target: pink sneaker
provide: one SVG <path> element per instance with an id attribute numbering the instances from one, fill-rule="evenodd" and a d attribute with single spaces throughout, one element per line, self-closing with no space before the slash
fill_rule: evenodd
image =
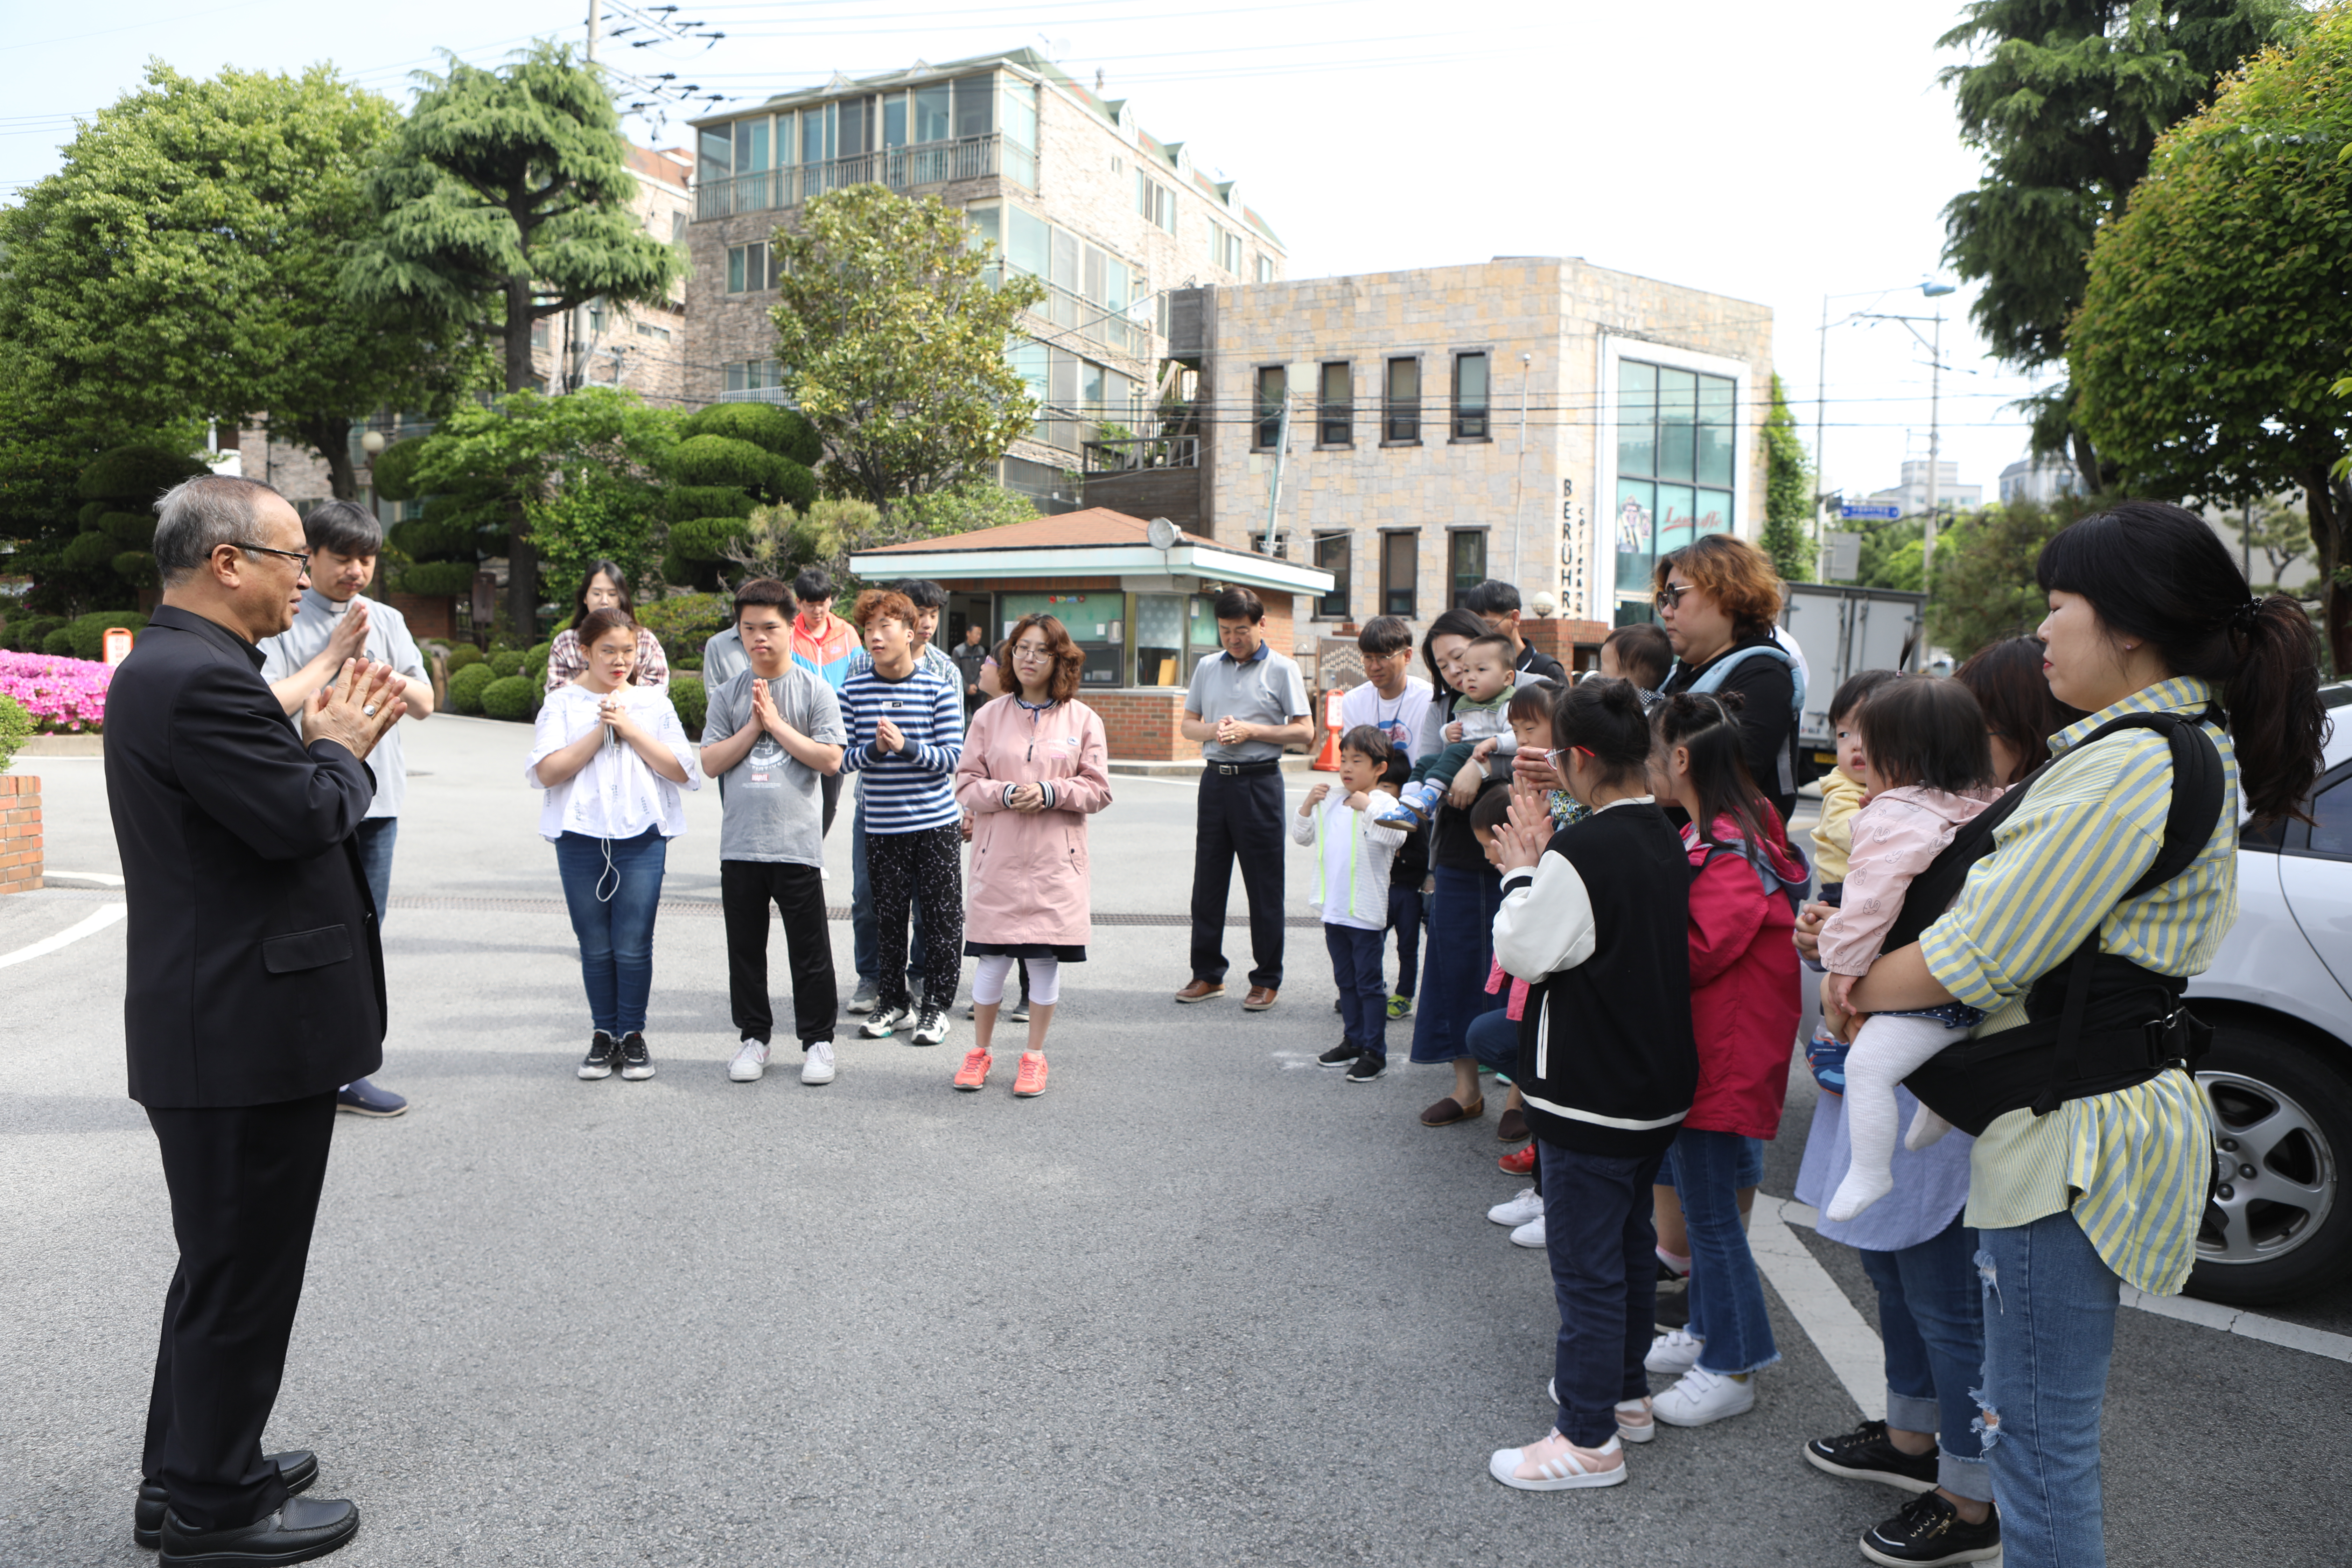
<path id="1" fill-rule="evenodd" d="M 1030 1098 L 1045 1093 L 1047 1077 L 1047 1062 L 1044 1053 L 1032 1051 L 1022 1054 L 1013 1090 L 1014 1097 Z"/>
<path id="2" fill-rule="evenodd" d="M 983 1088 L 992 1064 L 992 1058 L 989 1052 L 976 1047 L 968 1051 L 953 1080 L 953 1088 L 964 1091 L 977 1091 Z"/>

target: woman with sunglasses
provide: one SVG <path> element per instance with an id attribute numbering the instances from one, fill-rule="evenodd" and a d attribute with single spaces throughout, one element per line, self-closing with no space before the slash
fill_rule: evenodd
<path id="1" fill-rule="evenodd" d="M 1656 613 L 1677 658 L 1661 694 L 1738 692 L 1742 757 L 1752 778 L 1786 823 L 1797 799 L 1797 712 L 1801 667 L 1774 636 L 1781 605 L 1781 583 L 1769 558 L 1752 545 L 1731 535 L 1706 534 L 1659 559 L 1655 567 Z"/>

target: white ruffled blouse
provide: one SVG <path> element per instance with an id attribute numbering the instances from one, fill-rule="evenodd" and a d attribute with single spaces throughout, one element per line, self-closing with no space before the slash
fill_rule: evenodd
<path id="1" fill-rule="evenodd" d="M 666 839 L 685 832 L 682 789 L 698 789 L 702 784 L 696 755 L 665 689 L 632 685 L 617 689 L 632 716 L 646 725 L 678 760 L 688 780 L 682 787 L 656 773 L 632 746 L 623 743 L 599 747 L 588 763 L 564 782 L 550 786 L 538 774 L 540 762 L 599 726 L 601 696 L 578 684 L 567 684 L 548 693 L 537 720 L 533 745 L 525 768 L 525 783 L 544 791 L 539 833 L 552 843 L 568 831 L 596 838 L 626 839 L 656 826 Z"/>

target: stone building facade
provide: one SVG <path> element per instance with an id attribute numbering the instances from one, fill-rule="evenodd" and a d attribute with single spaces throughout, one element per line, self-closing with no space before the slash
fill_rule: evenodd
<path id="1" fill-rule="evenodd" d="M 1129 104 L 1073 81 L 1035 51 L 1024 49 L 853 80 L 839 76 L 821 89 L 781 96 L 755 109 L 698 121 L 695 214 L 687 234 L 693 268 L 685 395 L 689 405 L 726 399 L 775 399 L 772 236 L 794 226 L 805 201 L 830 189 L 872 181 L 961 210 L 1001 262 L 1048 284 L 1012 358 L 1045 412 L 1007 454 L 1002 478 L 1053 511 L 1078 505 L 1072 471 L 1129 464 L 1152 438 L 1162 398 L 1188 390 L 1168 364 L 1167 299 L 1178 289 L 1280 279 L 1286 264 L 1280 241 L 1235 189 L 1196 167 L 1182 143 L 1160 142 L 1141 129 Z"/>
<path id="2" fill-rule="evenodd" d="M 1528 258 L 1448 268 L 1214 289 L 1208 311 L 1204 405 L 1213 426 L 1205 534 L 1320 565 L 1338 579 L 1330 595 L 1297 603 L 1300 626 L 1344 636 L 1374 614 L 1400 613 L 1419 630 L 1475 583 L 1489 576 L 1517 583 L 1529 609 L 1601 626 L 1646 618 L 1654 558 L 1701 531 L 1761 532 L 1764 461 L 1759 426 L 1769 402 L 1772 321 L 1769 307 L 1563 258 Z"/>

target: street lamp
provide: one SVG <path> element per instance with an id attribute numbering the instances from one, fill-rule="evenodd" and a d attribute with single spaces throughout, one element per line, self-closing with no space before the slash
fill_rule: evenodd
<path id="1" fill-rule="evenodd" d="M 1815 463 L 1817 481 L 1816 524 L 1816 553 L 1825 545 L 1826 510 L 1824 442 L 1824 422 L 1826 404 L 1826 333 L 1832 324 L 1829 318 L 1829 305 L 1832 300 L 1882 296 L 1897 290 L 1894 288 L 1824 296 L 1819 335 L 1819 364 L 1817 375 Z M 1937 298 L 1955 293 L 1956 285 L 1931 278 L 1916 285 L 1925 298 Z M 1931 416 L 1931 488 L 1935 482 L 1932 453 L 1935 444 L 1934 422 Z M 1851 314 L 1833 324 L 1841 325 L 1861 317 Z M 1931 412 L 1935 400 L 1931 392 Z"/>

